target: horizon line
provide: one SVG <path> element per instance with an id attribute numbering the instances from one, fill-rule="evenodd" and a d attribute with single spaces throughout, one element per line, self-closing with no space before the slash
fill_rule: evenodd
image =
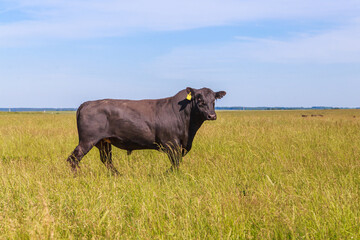
<path id="1" fill-rule="evenodd" d="M 222 106 L 220 107 L 215 107 L 215 110 L 326 110 L 347 109 L 360 109 L 360 107 L 343 107 L 323 106 L 301 107 L 292 107 L 270 106 L 259 106 L 255 107 L 237 106 Z M 33 112 L 54 111 L 75 111 L 79 108 L 67 107 L 12 107 L 8 108 L 0 108 L 0 112 Z"/>

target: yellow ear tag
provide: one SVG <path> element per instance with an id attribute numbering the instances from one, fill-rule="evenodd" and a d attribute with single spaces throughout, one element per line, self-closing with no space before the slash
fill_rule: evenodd
<path id="1" fill-rule="evenodd" d="M 191 99 L 191 92 L 189 92 L 186 98 L 186 99 L 190 101 Z"/>

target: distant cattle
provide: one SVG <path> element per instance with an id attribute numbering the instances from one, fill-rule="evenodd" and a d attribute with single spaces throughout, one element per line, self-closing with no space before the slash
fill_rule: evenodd
<path id="1" fill-rule="evenodd" d="M 215 112 L 215 100 L 221 98 L 226 95 L 225 91 L 214 92 L 208 88 L 196 89 L 188 87 L 171 97 L 161 99 L 145 100 L 124 100 L 108 99 L 84 102 L 78 109 L 76 114 L 79 143 L 67 160 L 70 164 L 73 170 L 76 170 L 81 159 L 95 146 L 99 149 L 101 161 L 114 173 L 118 173 L 112 162 L 112 145 L 121 149 L 127 150 L 129 155 L 133 150 L 148 149 L 154 149 L 163 151 L 167 154 L 172 164 L 171 169 L 177 169 L 182 158 L 186 153 L 190 151 L 196 133 L 205 120 L 216 120 L 217 116 Z"/>
<path id="2" fill-rule="evenodd" d="M 309 116 L 313 117 L 323 117 L 323 115 L 321 114 L 313 114 Z M 310 115 L 302 115 L 302 117 L 307 117 Z"/>

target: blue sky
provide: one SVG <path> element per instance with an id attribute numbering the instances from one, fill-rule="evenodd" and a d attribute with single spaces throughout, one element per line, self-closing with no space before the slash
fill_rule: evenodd
<path id="1" fill-rule="evenodd" d="M 126 1 L 104 0 L 100 1 L 90 0 L 0 0 L 0 107 L 76 107 L 86 100 L 106 98 L 135 99 L 168 97 L 189 86 L 196 88 L 209 87 L 216 91 L 224 89 L 228 93 L 225 98 L 218 101 L 217 106 L 325 106 L 360 107 L 360 1 L 311 0 L 206 0 L 190 1 L 138 0 Z"/>

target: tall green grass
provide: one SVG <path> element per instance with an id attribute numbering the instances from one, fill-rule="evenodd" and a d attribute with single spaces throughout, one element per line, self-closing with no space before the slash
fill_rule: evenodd
<path id="1" fill-rule="evenodd" d="M 75 113 L 37 113 L 29 114 L 1 113 L 0 119 L 0 239 L 307 239 L 360 239 L 360 110 L 333 110 L 328 111 L 218 111 L 218 120 L 205 123 L 195 138 L 193 148 L 183 160 L 179 172 L 164 174 L 171 165 L 166 155 L 155 151 L 135 151 L 128 157 L 125 151 L 113 149 L 114 164 L 122 175 L 113 177 L 100 160 L 96 147 L 80 162 L 81 170 L 77 176 L 73 175 L 65 159 L 77 144 Z M 301 117 L 302 114 L 323 114 L 323 117 Z"/>

